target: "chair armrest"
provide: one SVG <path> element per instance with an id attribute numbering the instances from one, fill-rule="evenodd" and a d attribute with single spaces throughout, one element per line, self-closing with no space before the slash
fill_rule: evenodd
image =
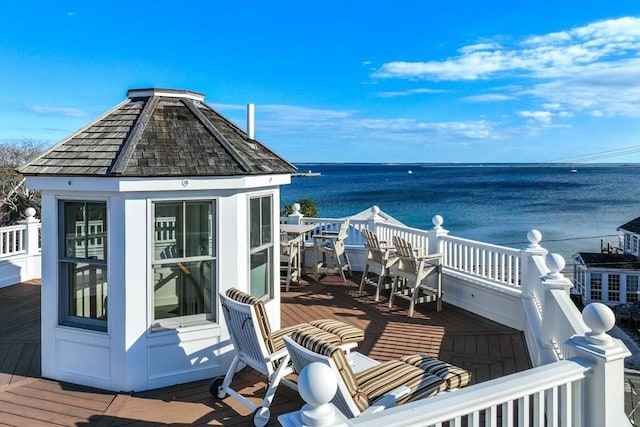
<path id="1" fill-rule="evenodd" d="M 435 260 L 440 260 L 443 258 L 443 254 L 441 253 L 434 253 L 436 254 L 432 254 L 424 256 L 417 257 L 417 260 L 432 260 L 437 259 Z"/>
<path id="2" fill-rule="evenodd" d="M 394 407 L 397 405 L 397 401 L 402 399 L 408 396 L 411 392 L 410 388 L 406 386 L 402 385 L 390 391 L 386 394 L 382 396 L 372 403 L 362 414 L 376 413 L 386 409 Z"/>
<path id="3" fill-rule="evenodd" d="M 275 352 L 270 354 L 266 357 L 266 362 L 270 362 L 284 358 L 289 356 L 289 354 L 286 348 L 286 347 Z"/>
<path id="4" fill-rule="evenodd" d="M 312 238 L 317 239 L 327 239 L 325 240 L 336 239 L 338 236 L 337 232 L 336 234 L 320 234 L 312 235 Z"/>

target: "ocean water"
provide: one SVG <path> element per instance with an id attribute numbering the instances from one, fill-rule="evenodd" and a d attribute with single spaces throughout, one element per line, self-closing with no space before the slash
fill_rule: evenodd
<path id="1" fill-rule="evenodd" d="M 310 198 L 316 203 L 320 217 L 341 217 L 355 214 L 376 205 L 385 212 L 409 226 L 424 229 L 432 228 L 431 218 L 437 214 L 444 218 L 444 226 L 452 235 L 517 248 L 525 247 L 528 242 L 526 237 L 528 230 L 537 229 L 543 234 L 542 245 L 550 251 L 560 253 L 568 260 L 577 251 L 600 252 L 601 241 L 617 243 L 617 227 L 640 216 L 640 165 L 576 165 L 577 172 L 571 172 L 572 165 L 504 164 L 477 165 L 409 164 L 323 164 L 304 163 L 296 165 L 300 171 L 321 172 L 318 177 L 293 177 L 291 185 L 281 186 L 281 204 L 292 203 L 302 198 Z"/>

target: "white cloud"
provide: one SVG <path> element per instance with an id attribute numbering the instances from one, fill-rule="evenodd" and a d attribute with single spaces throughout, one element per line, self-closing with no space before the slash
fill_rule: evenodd
<path id="1" fill-rule="evenodd" d="M 593 115 L 598 110 L 597 117 L 617 115 L 631 117 L 640 117 L 640 59 L 634 58 L 614 63 L 598 63 L 583 67 L 580 73 L 572 77 L 554 80 L 537 84 L 529 89 L 521 90 L 520 95 L 526 94 L 541 98 L 552 104 L 560 104 L 567 108 Z"/>
<path id="2" fill-rule="evenodd" d="M 463 98 L 462 97 L 462 101 L 469 102 L 498 102 L 512 100 L 516 98 L 513 96 L 501 94 L 485 94 L 483 95 L 468 96 Z"/>
<path id="3" fill-rule="evenodd" d="M 539 99 L 545 104 L 554 104 L 559 106 L 545 108 L 553 111 L 563 109 L 567 117 L 575 112 L 601 117 L 621 116 L 636 117 L 640 115 L 640 17 L 624 17 L 617 19 L 605 20 L 564 31 L 531 36 L 518 43 L 507 46 L 497 43 L 485 42 L 462 47 L 456 56 L 440 61 L 411 62 L 397 61 L 384 64 L 371 75 L 376 78 L 422 79 L 436 81 L 458 81 L 518 78 L 520 82 L 533 81 L 534 86 L 514 92 L 517 96 L 528 95 Z M 499 96 L 480 95 L 463 98 L 468 102 L 483 102 L 507 100 Z"/>
<path id="4" fill-rule="evenodd" d="M 379 97 L 387 98 L 396 97 L 400 97 L 413 95 L 420 94 L 429 94 L 442 93 L 447 91 L 439 89 L 419 88 L 411 89 L 401 91 L 393 91 L 381 92 L 376 95 Z"/>
<path id="5" fill-rule="evenodd" d="M 518 115 L 525 118 L 531 119 L 538 122 L 546 125 L 551 124 L 552 114 L 547 111 L 519 111 Z"/>
<path id="6" fill-rule="evenodd" d="M 29 111 L 40 115 L 53 116 L 59 116 L 79 118 L 87 116 L 87 112 L 76 108 L 60 107 L 52 107 L 39 105 L 27 106 Z"/>
<path id="7" fill-rule="evenodd" d="M 485 79 L 499 72 L 520 73 L 538 77 L 567 76 L 578 71 L 584 66 L 605 58 L 616 59 L 627 57 L 640 50 L 640 18 L 627 17 L 611 20 L 601 21 L 567 31 L 529 37 L 520 43 L 510 47 L 505 47 L 496 43 L 482 43 L 466 46 L 459 49 L 459 55 L 442 61 L 430 61 L 418 62 L 396 61 L 384 64 L 371 75 L 375 78 L 401 78 L 439 80 L 468 80 Z"/>

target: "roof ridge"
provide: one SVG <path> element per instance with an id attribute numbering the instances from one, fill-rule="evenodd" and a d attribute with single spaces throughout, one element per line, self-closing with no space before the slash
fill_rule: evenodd
<path id="1" fill-rule="evenodd" d="M 133 154 L 137 144 L 140 140 L 142 134 L 150 120 L 151 114 L 157 105 L 159 100 L 159 96 L 151 96 L 146 102 L 127 138 L 124 142 L 121 149 L 117 155 L 112 167 L 106 173 L 120 175 L 124 173 Z"/>
<path id="2" fill-rule="evenodd" d="M 245 172 L 250 172 L 252 169 L 243 157 L 215 127 L 199 109 L 192 100 L 183 98 L 180 101 L 189 108 L 189 109 L 211 134 L 216 137 L 225 149 L 240 165 Z"/>
<path id="3" fill-rule="evenodd" d="M 200 102 L 204 105 L 217 115 L 222 120 L 237 131 L 241 133 L 244 132 L 242 128 L 232 121 L 227 118 L 223 115 L 210 104 L 204 101 Z M 279 155 L 279 154 L 256 138 L 254 137 L 251 141 L 260 145 L 261 148 L 277 157 L 281 158 L 282 160 L 294 169 L 299 169 L 290 162 Z"/>

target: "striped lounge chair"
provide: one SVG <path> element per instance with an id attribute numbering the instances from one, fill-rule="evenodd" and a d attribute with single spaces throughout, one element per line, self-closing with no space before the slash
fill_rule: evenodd
<path id="1" fill-rule="evenodd" d="M 333 369 L 338 379 L 338 387 L 332 402 L 346 417 L 353 418 L 366 413 L 372 413 L 410 401 L 435 395 L 448 388 L 448 384 L 455 384 L 455 380 L 449 377 L 449 382 L 437 373 L 444 373 L 440 364 L 434 364 L 434 373 L 422 368 L 420 364 L 428 365 L 426 356 L 420 355 L 412 359 L 385 361 L 360 371 L 354 370 L 348 356 L 336 345 L 324 342 L 300 329 L 284 339 L 293 363 L 294 370 L 299 373 L 306 366 L 314 362 L 320 362 Z M 435 370 L 436 365 L 441 368 Z M 467 381 L 469 377 L 464 375 Z"/>
<path id="2" fill-rule="evenodd" d="M 264 303 L 258 299 L 233 287 L 220 295 L 223 313 L 235 352 L 233 360 L 225 376 L 216 378 L 211 382 L 210 391 L 216 397 L 223 398 L 228 394 L 253 411 L 253 422 L 255 426 L 264 426 L 269 422 L 270 414 L 269 408 L 278 386 L 281 382 L 297 391 L 297 385 L 285 377 L 293 372 L 289 355 L 282 339 L 295 331 L 303 330 L 307 334 L 348 352 L 365 338 L 362 330 L 342 322 L 329 319 L 316 320 L 275 331 L 271 328 Z M 245 364 L 265 375 L 269 384 L 260 406 L 256 405 L 231 387 L 232 380 L 241 363 Z"/>

